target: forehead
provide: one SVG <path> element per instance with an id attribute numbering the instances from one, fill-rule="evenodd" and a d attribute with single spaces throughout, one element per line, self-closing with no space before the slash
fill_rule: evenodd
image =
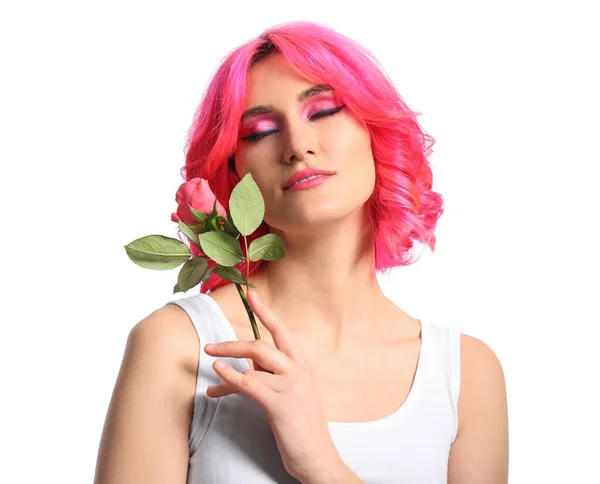
<path id="1" fill-rule="evenodd" d="M 295 100 L 296 93 L 316 83 L 312 82 L 288 60 L 281 54 L 275 53 L 259 61 L 250 68 L 247 78 L 246 108 L 259 103 L 267 103 L 276 102 L 280 96 L 284 96 L 288 100 L 292 95 Z"/>

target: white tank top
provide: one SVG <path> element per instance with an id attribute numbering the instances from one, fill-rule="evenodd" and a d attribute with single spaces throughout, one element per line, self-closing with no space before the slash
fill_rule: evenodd
<path id="1" fill-rule="evenodd" d="M 460 332 L 421 320 L 421 348 L 413 384 L 405 401 L 395 412 L 379 420 L 364 422 L 327 422 L 333 442 L 345 464 L 367 484 L 447 484 L 447 472 L 450 447 L 454 441 L 458 429 L 457 406 L 460 382 Z M 166 303 L 178 305 L 187 312 L 198 334 L 201 345 L 193 414 L 190 428 L 187 484 L 282 484 L 299 482 L 285 471 L 271 427 L 262 407 L 248 396 L 240 392 L 217 398 L 206 397 L 206 387 L 222 382 L 212 365 L 217 358 L 204 352 L 204 344 L 238 340 L 233 328 L 217 302 L 205 294 L 199 293 Z M 222 358 L 240 373 L 251 369 L 245 358 Z"/>

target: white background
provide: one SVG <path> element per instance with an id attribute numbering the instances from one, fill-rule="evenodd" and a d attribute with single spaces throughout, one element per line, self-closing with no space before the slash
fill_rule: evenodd
<path id="1" fill-rule="evenodd" d="M 355 7 L 336 2 L 137 2 L 120 0 L 97 2 L 5 2 L 0 10 L 1 88 L 0 108 L 2 244 L 1 431 L 0 481 L 8 483 L 42 482 L 75 483 L 92 482 L 100 434 L 128 333 L 136 323 L 171 299 L 178 270 L 155 272 L 136 267 L 126 256 L 124 244 L 153 233 L 176 237 L 176 226 L 170 219 L 184 161 L 184 138 L 199 100 L 223 55 L 273 24 L 290 20 L 321 21 L 363 44 L 377 56 L 427 132 L 436 139 L 433 156 L 434 188 L 445 197 L 445 212 L 438 223 L 436 253 L 425 250 L 417 264 L 379 277 L 387 295 L 407 312 L 480 338 L 496 352 L 503 366 L 507 383 L 510 427 L 510 483 L 600 482 L 599 457 L 598 339 L 599 247 L 598 213 L 599 133 L 598 17 L 591 2 L 366 2 Z"/>

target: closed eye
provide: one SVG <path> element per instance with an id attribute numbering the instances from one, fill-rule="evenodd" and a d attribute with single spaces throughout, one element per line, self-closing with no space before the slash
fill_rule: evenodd
<path id="1" fill-rule="evenodd" d="M 343 104 L 333 108 L 319 111 L 312 115 L 309 119 L 312 120 L 318 119 L 322 117 L 329 116 L 334 116 L 342 110 L 346 106 Z M 256 141 L 260 139 L 265 137 L 270 134 L 279 131 L 275 129 L 252 134 L 241 139 L 249 142 Z"/>

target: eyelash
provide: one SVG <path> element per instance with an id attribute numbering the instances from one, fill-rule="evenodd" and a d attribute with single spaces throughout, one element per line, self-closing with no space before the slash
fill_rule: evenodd
<path id="1" fill-rule="evenodd" d="M 340 105 L 340 106 L 324 110 L 318 111 L 310 117 L 311 120 L 320 118 L 326 116 L 334 116 L 340 112 L 346 105 Z M 262 132 L 256 133 L 243 138 L 242 140 L 253 142 L 258 140 L 278 130 L 269 130 Z"/>

